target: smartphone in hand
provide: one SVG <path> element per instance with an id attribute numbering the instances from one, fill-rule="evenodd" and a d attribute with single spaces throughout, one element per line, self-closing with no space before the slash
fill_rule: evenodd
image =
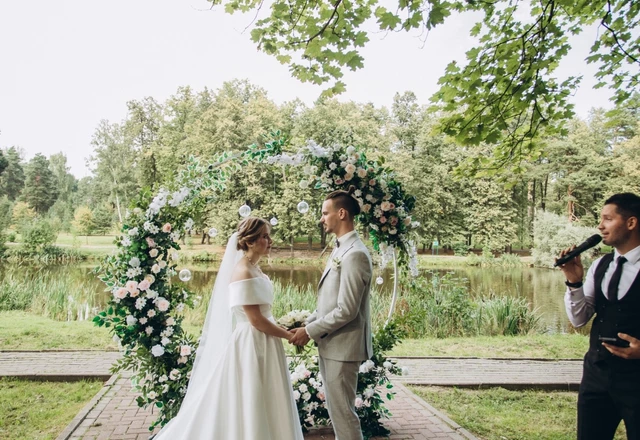
<path id="1" fill-rule="evenodd" d="M 630 346 L 629 342 L 618 337 L 609 337 L 599 336 L 599 341 L 602 342 L 615 346 L 623 348 L 626 348 Z"/>

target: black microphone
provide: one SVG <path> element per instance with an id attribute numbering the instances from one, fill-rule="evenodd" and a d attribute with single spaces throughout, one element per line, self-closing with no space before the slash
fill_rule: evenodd
<path id="1" fill-rule="evenodd" d="M 555 262 L 554 267 L 565 264 L 566 263 L 580 254 L 585 251 L 595 246 L 601 242 L 602 238 L 599 234 L 595 234 L 571 251 L 564 256 L 560 258 Z"/>

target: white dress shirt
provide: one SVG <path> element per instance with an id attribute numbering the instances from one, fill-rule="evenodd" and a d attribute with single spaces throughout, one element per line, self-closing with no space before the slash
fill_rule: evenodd
<path id="1" fill-rule="evenodd" d="M 565 304 L 566 312 L 570 321 L 574 327 L 581 327 L 588 323 L 595 312 L 595 281 L 594 279 L 595 271 L 602 257 L 594 261 L 589 268 L 583 286 L 574 290 L 568 288 L 565 294 Z M 623 255 L 627 260 L 623 267 L 620 281 L 618 285 L 618 299 L 622 299 L 627 293 L 640 271 L 640 245 Z M 620 255 L 615 249 L 613 259 L 606 271 L 603 278 L 601 286 L 602 292 L 607 296 L 609 282 L 617 266 L 617 260 Z"/>

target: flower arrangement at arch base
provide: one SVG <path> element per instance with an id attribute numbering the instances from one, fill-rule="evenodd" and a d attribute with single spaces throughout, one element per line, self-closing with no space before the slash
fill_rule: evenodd
<path id="1" fill-rule="evenodd" d="M 389 418 L 391 414 L 385 405 L 385 400 L 391 400 L 394 394 L 392 390 L 393 386 L 389 378 L 390 374 L 400 375 L 407 372 L 397 366 L 396 361 L 388 359 L 385 354 L 401 341 L 402 335 L 396 324 L 392 322 L 375 332 L 373 339 L 373 355 L 371 359 L 364 362 L 360 365 L 355 404 L 364 438 L 368 438 L 389 435 L 389 430 L 383 425 L 382 420 Z M 325 399 L 323 381 L 319 370 L 318 359 L 311 348 L 307 348 L 304 352 L 290 358 L 289 363 L 292 384 L 300 421 L 303 431 L 307 432 L 311 428 L 328 425 L 330 421 Z"/>

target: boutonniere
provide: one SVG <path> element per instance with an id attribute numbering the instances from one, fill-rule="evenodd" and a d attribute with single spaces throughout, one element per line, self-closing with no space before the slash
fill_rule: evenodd
<path id="1" fill-rule="evenodd" d="M 341 259 L 338 257 L 334 257 L 331 261 L 331 269 L 337 271 L 341 266 Z"/>

